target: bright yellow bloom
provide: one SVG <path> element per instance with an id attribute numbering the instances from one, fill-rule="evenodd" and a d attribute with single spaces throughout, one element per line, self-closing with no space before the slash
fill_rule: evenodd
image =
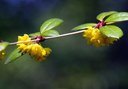
<path id="1" fill-rule="evenodd" d="M 87 39 L 88 43 L 92 44 L 97 47 L 102 46 L 109 45 L 110 44 L 114 44 L 112 43 L 118 39 L 114 38 L 108 37 L 101 33 L 99 29 L 98 28 L 88 27 L 88 29 L 84 31 L 83 37 L 85 37 Z"/>
<path id="2" fill-rule="evenodd" d="M 2 60 L 4 58 L 5 54 L 5 52 L 4 51 L 0 51 L 0 60 Z"/>
<path id="3" fill-rule="evenodd" d="M 29 53 L 31 56 L 35 57 L 37 61 L 41 61 L 45 60 L 47 56 L 51 53 L 51 49 L 49 48 L 43 48 L 41 45 L 37 44 L 32 44 L 32 45 L 31 49 Z"/>
<path id="4" fill-rule="evenodd" d="M 35 42 L 23 42 L 24 41 L 31 41 L 31 38 L 26 34 L 23 36 L 19 36 L 18 38 L 18 42 L 22 42 L 24 43 L 18 44 L 17 43 L 18 49 L 21 49 L 19 50 L 23 53 L 27 53 L 33 57 L 36 58 L 37 61 L 41 61 L 45 60 L 47 56 L 51 53 L 51 49 L 49 48 L 44 48 L 39 44 Z"/>
<path id="5" fill-rule="evenodd" d="M 25 36 L 18 36 L 18 42 L 23 42 L 23 44 L 27 44 L 25 45 L 30 44 L 33 42 L 24 42 L 27 41 L 31 41 L 31 38 L 26 34 L 23 35 Z M 20 45 L 22 44 L 18 44 L 16 45 Z"/>

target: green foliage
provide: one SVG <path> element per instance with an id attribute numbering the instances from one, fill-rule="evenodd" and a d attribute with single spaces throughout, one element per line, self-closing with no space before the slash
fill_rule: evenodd
<path id="1" fill-rule="evenodd" d="M 55 36 L 59 35 L 59 32 L 55 30 L 48 30 L 42 33 L 42 34 L 39 32 L 33 33 L 28 35 L 31 36 Z"/>
<path id="2" fill-rule="evenodd" d="M 63 20 L 56 18 L 51 18 L 53 19 L 46 20 L 42 25 L 40 29 L 41 34 L 42 34 L 46 31 L 50 30 L 60 25 L 63 21 Z"/>
<path id="3" fill-rule="evenodd" d="M 103 12 L 96 17 L 97 19 L 97 20 L 101 21 L 106 17 L 115 13 L 118 13 L 115 11 L 111 11 L 107 12 Z"/>
<path id="4" fill-rule="evenodd" d="M 37 32 L 29 34 L 29 36 L 54 36 L 59 35 L 59 32 L 55 30 L 52 29 L 60 25 L 63 21 L 63 20 L 56 18 L 51 18 L 53 19 L 46 20 L 42 25 L 40 29 L 40 32 Z"/>
<path id="5" fill-rule="evenodd" d="M 22 54 L 19 49 L 16 49 L 11 53 L 10 54 L 6 61 L 5 60 L 5 64 L 7 64 L 14 61 L 20 57 L 21 55 L 22 57 Z"/>
<path id="6" fill-rule="evenodd" d="M 59 35 L 59 32 L 55 30 L 52 29 L 60 25 L 63 21 L 63 20 L 56 18 L 51 18 L 53 19 L 46 20 L 42 25 L 40 28 L 40 32 L 37 32 L 29 34 L 29 36 L 54 36 Z"/>
<path id="7" fill-rule="evenodd" d="M 55 36 L 59 35 L 58 31 L 54 30 L 49 30 L 44 32 L 40 35 L 45 36 Z"/>
<path id="8" fill-rule="evenodd" d="M 96 26 L 96 23 L 85 23 L 87 24 L 83 24 L 78 26 L 72 29 L 75 30 L 81 30 L 85 29 L 90 26 L 93 27 L 91 26 Z"/>
<path id="9" fill-rule="evenodd" d="M 116 13 L 109 16 L 105 21 L 106 22 L 113 22 L 111 23 L 117 22 L 124 21 L 128 20 L 128 12 L 118 12 L 120 13 Z"/>
<path id="10" fill-rule="evenodd" d="M 114 25 L 108 25 L 101 27 L 100 30 L 102 33 L 108 37 L 117 38 L 118 39 L 123 36 L 123 34 L 122 30 L 118 27 Z"/>
<path id="11" fill-rule="evenodd" d="M 29 34 L 29 36 L 40 36 L 42 34 L 40 32 L 37 32 Z"/>
<path id="12" fill-rule="evenodd" d="M 5 48 L 10 44 L 7 42 L 1 42 L 0 45 L 0 51 L 5 50 Z"/>

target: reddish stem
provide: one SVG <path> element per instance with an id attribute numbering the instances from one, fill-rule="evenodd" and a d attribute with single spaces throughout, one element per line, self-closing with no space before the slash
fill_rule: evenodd
<path id="1" fill-rule="evenodd" d="M 45 40 L 45 37 L 41 36 L 35 36 L 34 39 L 38 40 L 36 41 L 37 43 L 41 42 Z"/>
<path id="2" fill-rule="evenodd" d="M 102 21 L 98 22 L 98 24 L 94 27 L 97 28 L 101 28 L 101 27 L 106 25 L 106 22 Z"/>

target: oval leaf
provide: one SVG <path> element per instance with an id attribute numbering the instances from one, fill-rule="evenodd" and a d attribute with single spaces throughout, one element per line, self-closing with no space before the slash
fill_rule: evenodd
<path id="1" fill-rule="evenodd" d="M 9 44 L 8 42 L 1 42 L 0 45 L 0 51 L 4 50 Z"/>
<path id="2" fill-rule="evenodd" d="M 114 11 L 110 11 L 108 12 L 104 12 L 100 14 L 96 17 L 98 21 L 99 20 L 102 21 L 105 17 L 111 15 L 118 12 Z"/>
<path id="3" fill-rule="evenodd" d="M 28 35 L 30 36 L 40 36 L 42 34 L 39 32 L 35 32 L 37 33 L 32 33 Z"/>
<path id="4" fill-rule="evenodd" d="M 44 36 L 55 36 L 59 35 L 58 31 L 54 30 L 47 30 L 49 31 L 46 31 L 40 35 Z"/>
<path id="5" fill-rule="evenodd" d="M 106 25 L 108 26 L 104 26 L 100 28 L 100 31 L 105 35 L 108 37 L 117 38 L 118 39 L 123 36 L 123 32 L 122 31 L 119 27 L 112 25 Z"/>
<path id="6" fill-rule="evenodd" d="M 7 64 L 14 61 L 20 57 L 21 55 L 22 57 L 22 52 L 21 54 L 19 49 L 15 49 L 9 56 L 5 62 L 5 64 Z"/>
<path id="7" fill-rule="evenodd" d="M 119 12 L 121 13 L 117 13 L 113 14 L 106 19 L 105 22 L 117 22 L 124 21 L 128 20 L 128 12 Z"/>
<path id="8" fill-rule="evenodd" d="M 90 27 L 95 26 L 96 26 L 96 23 L 85 23 L 87 24 L 83 24 L 76 27 L 71 30 L 80 30 L 87 29 L 85 28 L 92 26 Z"/>
<path id="9" fill-rule="evenodd" d="M 54 18 L 50 19 L 44 22 L 42 25 L 40 29 L 41 34 L 46 31 L 49 30 L 53 29 L 53 28 L 58 26 L 64 21 L 62 20 L 57 18 Z"/>

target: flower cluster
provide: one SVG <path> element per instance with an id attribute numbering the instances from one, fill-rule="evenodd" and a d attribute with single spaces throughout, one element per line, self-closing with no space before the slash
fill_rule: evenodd
<path id="1" fill-rule="evenodd" d="M 83 38 L 84 36 L 87 40 L 89 44 L 92 44 L 97 47 L 103 46 L 111 44 L 114 44 L 112 43 L 118 39 L 114 38 L 108 37 L 101 33 L 99 29 L 98 28 L 88 27 L 87 30 L 84 31 Z"/>
<path id="2" fill-rule="evenodd" d="M 19 50 L 23 53 L 27 53 L 33 57 L 38 61 L 42 61 L 45 60 L 46 57 L 50 54 L 51 50 L 50 48 L 44 48 L 39 44 L 35 41 L 36 42 L 32 42 L 30 37 L 26 34 L 23 35 L 25 36 L 18 36 L 18 43 L 20 44 L 17 44 Z"/>

